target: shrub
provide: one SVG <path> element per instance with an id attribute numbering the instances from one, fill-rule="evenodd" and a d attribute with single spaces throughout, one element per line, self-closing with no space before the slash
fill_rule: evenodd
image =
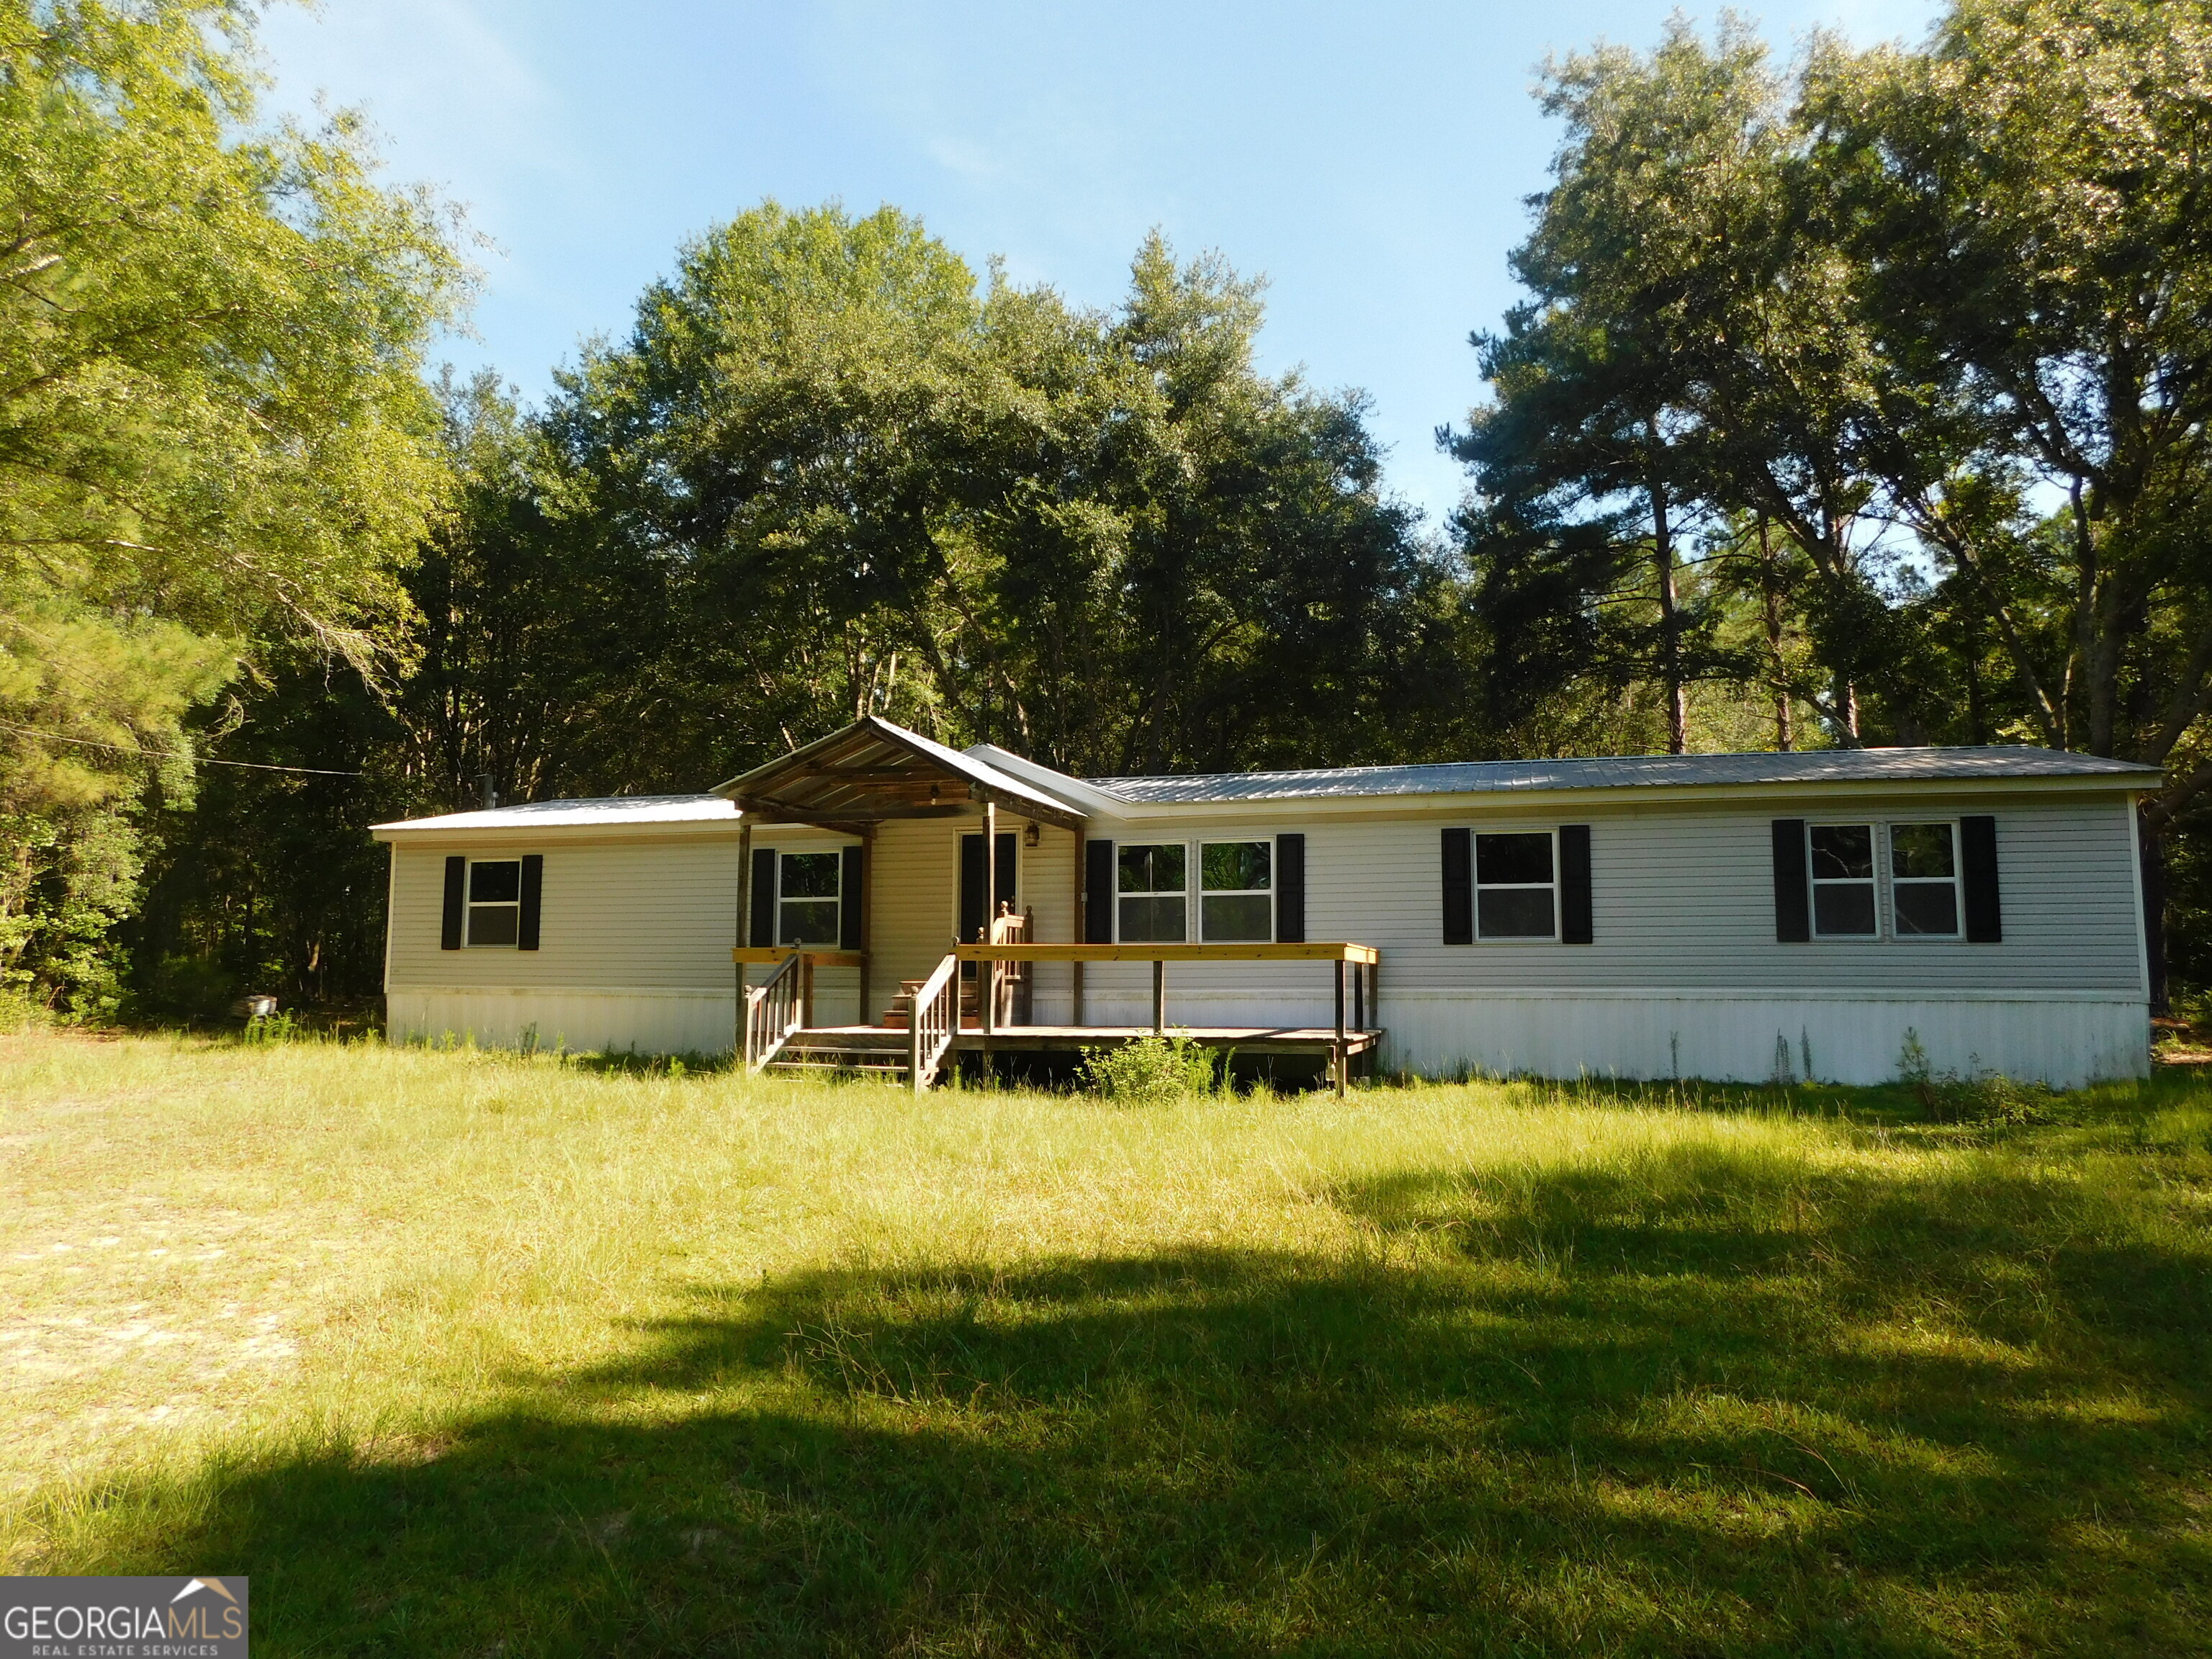
<path id="1" fill-rule="evenodd" d="M 1932 1121 L 1950 1124 L 2022 1125 L 2047 1121 L 2051 1115 L 2051 1091 L 2039 1085 L 2019 1082 L 1997 1072 L 1984 1071 L 1976 1061 L 1964 1076 L 1953 1070 L 1935 1072 L 1915 1030 L 1908 1029 L 1899 1055 L 1899 1079 L 1910 1087 Z"/>
<path id="2" fill-rule="evenodd" d="M 1225 1077 L 1225 1065 L 1218 1066 L 1217 1056 L 1206 1048 L 1182 1036 L 1148 1036 L 1122 1046 L 1089 1048 L 1077 1072 L 1083 1086 L 1110 1100 L 1129 1104 L 1157 1103 L 1210 1093 L 1217 1087 L 1217 1069 Z"/>

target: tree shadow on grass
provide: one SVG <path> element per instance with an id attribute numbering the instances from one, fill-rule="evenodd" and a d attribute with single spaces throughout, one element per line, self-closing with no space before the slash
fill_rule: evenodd
<path id="1" fill-rule="evenodd" d="M 840 1271 L 700 1296 L 686 1316 L 643 1330 L 631 1358 L 591 1374 L 519 1379 L 514 1404 L 406 1457 L 357 1449 L 212 1472 L 202 1490 L 154 1503 L 99 1570 L 191 1563 L 252 1572 L 263 1652 L 587 1654 L 844 1652 L 1923 1654 L 2197 1651 L 2211 1629 L 2205 1254 L 2130 1225 L 2093 1191 L 2004 1167 L 1899 1182 L 1699 1152 L 1618 1170 L 1395 1176 L 1334 1194 L 1372 1242 L 1349 1260 L 1226 1249 L 1068 1261 L 1011 1270 Z"/>

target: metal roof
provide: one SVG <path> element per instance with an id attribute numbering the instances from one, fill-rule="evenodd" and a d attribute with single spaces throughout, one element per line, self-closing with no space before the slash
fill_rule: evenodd
<path id="1" fill-rule="evenodd" d="M 758 822 L 793 822 L 851 829 L 890 819 L 972 815 L 982 801 L 1069 829 L 1080 828 L 1085 812 L 971 754 L 964 754 L 871 714 L 717 787 L 714 793 L 731 799 Z"/>
<path id="2" fill-rule="evenodd" d="M 373 826 L 374 831 L 410 831 L 428 830 L 525 830 L 568 825 L 635 825 L 714 821 L 736 824 L 740 816 L 732 803 L 713 793 L 559 799 L 388 823 Z"/>
<path id="3" fill-rule="evenodd" d="M 1607 788 L 1996 781 L 2100 777 L 2149 787 L 2161 775 L 2157 769 L 2134 763 L 2028 746 L 1896 748 L 1450 763 L 1224 774 L 1093 778 L 1086 781 L 1109 796 L 1133 804 L 1187 804 L 1310 798 L 1349 798 Z"/>

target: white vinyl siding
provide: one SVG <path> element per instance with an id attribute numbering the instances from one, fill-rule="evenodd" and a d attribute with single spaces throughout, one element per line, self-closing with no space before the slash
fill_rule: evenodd
<path id="1" fill-rule="evenodd" d="M 2140 992 L 2142 976 L 2130 811 L 2121 796 L 1946 796 L 1931 790 L 1917 796 L 1886 794 L 1843 811 L 1766 800 L 1755 805 L 1579 803 L 1538 817 L 1522 800 L 1486 822 L 1460 809 L 1334 819 L 1310 814 L 1289 802 L 1272 824 L 1245 805 L 1218 827 L 1195 817 L 1095 826 L 1093 834 L 1133 841 L 1257 836 L 1294 826 L 1306 832 L 1306 937 L 1371 943 L 1382 948 L 1382 994 L 1460 988 L 1512 989 L 1774 988 L 1803 991 L 2065 989 Z M 1775 939 L 1771 823 L 1777 817 L 1874 823 L 1954 821 L 1967 812 L 1996 817 L 2003 943 L 1850 939 L 1782 945 Z M 1594 942 L 1575 946 L 1537 940 L 1493 951 L 1442 944 L 1440 828 L 1460 823 L 1480 831 L 1550 831 L 1567 820 L 1591 824 Z M 1169 993 L 1208 981 L 1271 984 L 1275 963 L 1172 969 Z M 1891 904 L 1886 857 L 1877 860 L 1879 908 Z M 1291 978 L 1319 994 L 1316 969 Z"/>
<path id="2" fill-rule="evenodd" d="M 1289 830 L 1306 836 L 1306 938 L 1379 945 L 1382 1022 L 1419 1063 L 1462 1052 L 1452 1033 L 1516 1008 L 1574 1030 L 1577 1007 L 1662 1006 L 1691 1012 L 1636 1016 L 1662 1023 L 1637 1041 L 1669 1054 L 1668 1021 L 1705 1021 L 1698 997 L 1939 1002 L 2013 998 L 2027 1008 L 2104 995 L 2123 1006 L 2143 994 L 2132 819 L 2123 793 L 1948 793 L 1933 788 L 1869 793 L 1844 806 L 1778 799 L 1686 805 L 1624 790 L 1619 805 L 1582 799 L 1564 808 L 1517 797 L 1491 815 L 1410 801 L 1339 817 L 1304 802 L 1245 803 L 1132 823 L 1096 818 L 1087 835 L 1122 843 L 1261 841 Z M 541 829 L 526 836 L 400 835 L 392 854 L 388 983 L 395 1007 L 453 1008 L 446 993 L 729 998 L 738 887 L 738 837 L 733 830 L 675 834 Z M 1955 822 L 1968 812 L 1996 817 L 2004 942 L 1891 936 L 1895 886 L 1886 842 L 1875 859 L 1881 939 L 1776 942 L 1771 820 L 1904 824 Z M 1498 951 L 1442 945 L 1440 827 L 1551 835 L 1562 821 L 1591 824 L 1594 944 L 1528 940 Z M 872 853 L 871 1020 L 890 1006 L 900 980 L 925 977 L 950 948 L 956 915 L 958 836 L 975 819 L 893 822 L 878 829 Z M 1169 1018 L 1191 1024 L 1325 1024 L 1332 1016 L 1326 963 L 1181 963 L 1168 971 Z M 544 854 L 541 950 L 440 950 L 444 857 L 518 858 L 528 851 Z M 1022 904 L 1034 909 L 1041 941 L 1075 938 L 1075 836 L 1051 825 L 1022 854 Z M 1085 1017 L 1092 1024 L 1150 1022 L 1150 968 L 1140 963 L 1086 968 Z M 855 969 L 823 969 L 817 981 L 824 1020 L 858 1018 Z M 1036 969 L 1036 1018 L 1064 1021 L 1073 969 L 1054 963 Z M 777 850 L 833 850 L 850 838 L 775 825 Z M 1611 1050 L 1595 1036 L 1578 1064 L 1604 1071 Z M 1765 1076 L 1776 1039 L 1767 1031 L 1754 1072 Z M 1682 1026 L 1685 1075 L 1700 1026 Z M 1844 1075 L 1831 1046 L 1819 1059 L 1822 1074 Z M 1926 1013 L 1899 1015 L 1932 1040 Z M 1889 1051 L 1853 1063 L 1891 1066 Z"/>

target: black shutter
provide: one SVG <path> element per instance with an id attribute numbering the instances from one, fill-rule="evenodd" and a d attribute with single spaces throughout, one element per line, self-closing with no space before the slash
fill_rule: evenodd
<path id="1" fill-rule="evenodd" d="M 1771 822 L 1775 916 L 1777 942 L 1808 942 L 1810 939 L 1810 925 L 1805 820 L 1777 818 Z"/>
<path id="2" fill-rule="evenodd" d="M 1561 941 L 1571 945 L 1593 944 L 1594 930 L 1591 879 L 1591 831 L 1589 824 L 1569 824 L 1559 827 L 1559 889 Z"/>
<path id="3" fill-rule="evenodd" d="M 1085 842 L 1085 942 L 1090 944 L 1111 944 L 1114 937 L 1114 883 L 1115 866 L 1115 844 L 1109 840 L 1091 839 Z"/>
<path id="4" fill-rule="evenodd" d="M 467 861 L 465 855 L 448 855 L 445 860 L 441 948 L 448 951 L 459 950 L 462 945 L 465 909 L 465 889 Z"/>
<path id="5" fill-rule="evenodd" d="M 518 948 L 524 951 L 539 950 L 544 860 L 543 854 L 526 854 L 521 860 Z"/>
<path id="6" fill-rule="evenodd" d="M 2000 890 L 1995 817 L 1970 815 L 1960 820 L 1966 937 L 1970 943 L 2002 943 Z"/>
<path id="7" fill-rule="evenodd" d="M 1474 918 L 1471 830 L 1447 828 L 1442 831 L 1443 942 L 1447 945 L 1468 945 L 1474 941 Z"/>
<path id="8" fill-rule="evenodd" d="M 775 943 L 776 854 L 773 848 L 757 848 L 753 851 L 750 877 L 749 937 L 750 945 L 756 948 L 772 946 Z"/>
<path id="9" fill-rule="evenodd" d="M 842 849 L 841 912 L 840 916 L 840 950 L 849 951 L 865 951 L 862 930 L 863 848 L 855 845 Z"/>
<path id="10" fill-rule="evenodd" d="M 1305 943 L 1305 836 L 1301 833 L 1279 835 L 1275 839 L 1274 865 L 1276 938 L 1277 942 Z"/>

